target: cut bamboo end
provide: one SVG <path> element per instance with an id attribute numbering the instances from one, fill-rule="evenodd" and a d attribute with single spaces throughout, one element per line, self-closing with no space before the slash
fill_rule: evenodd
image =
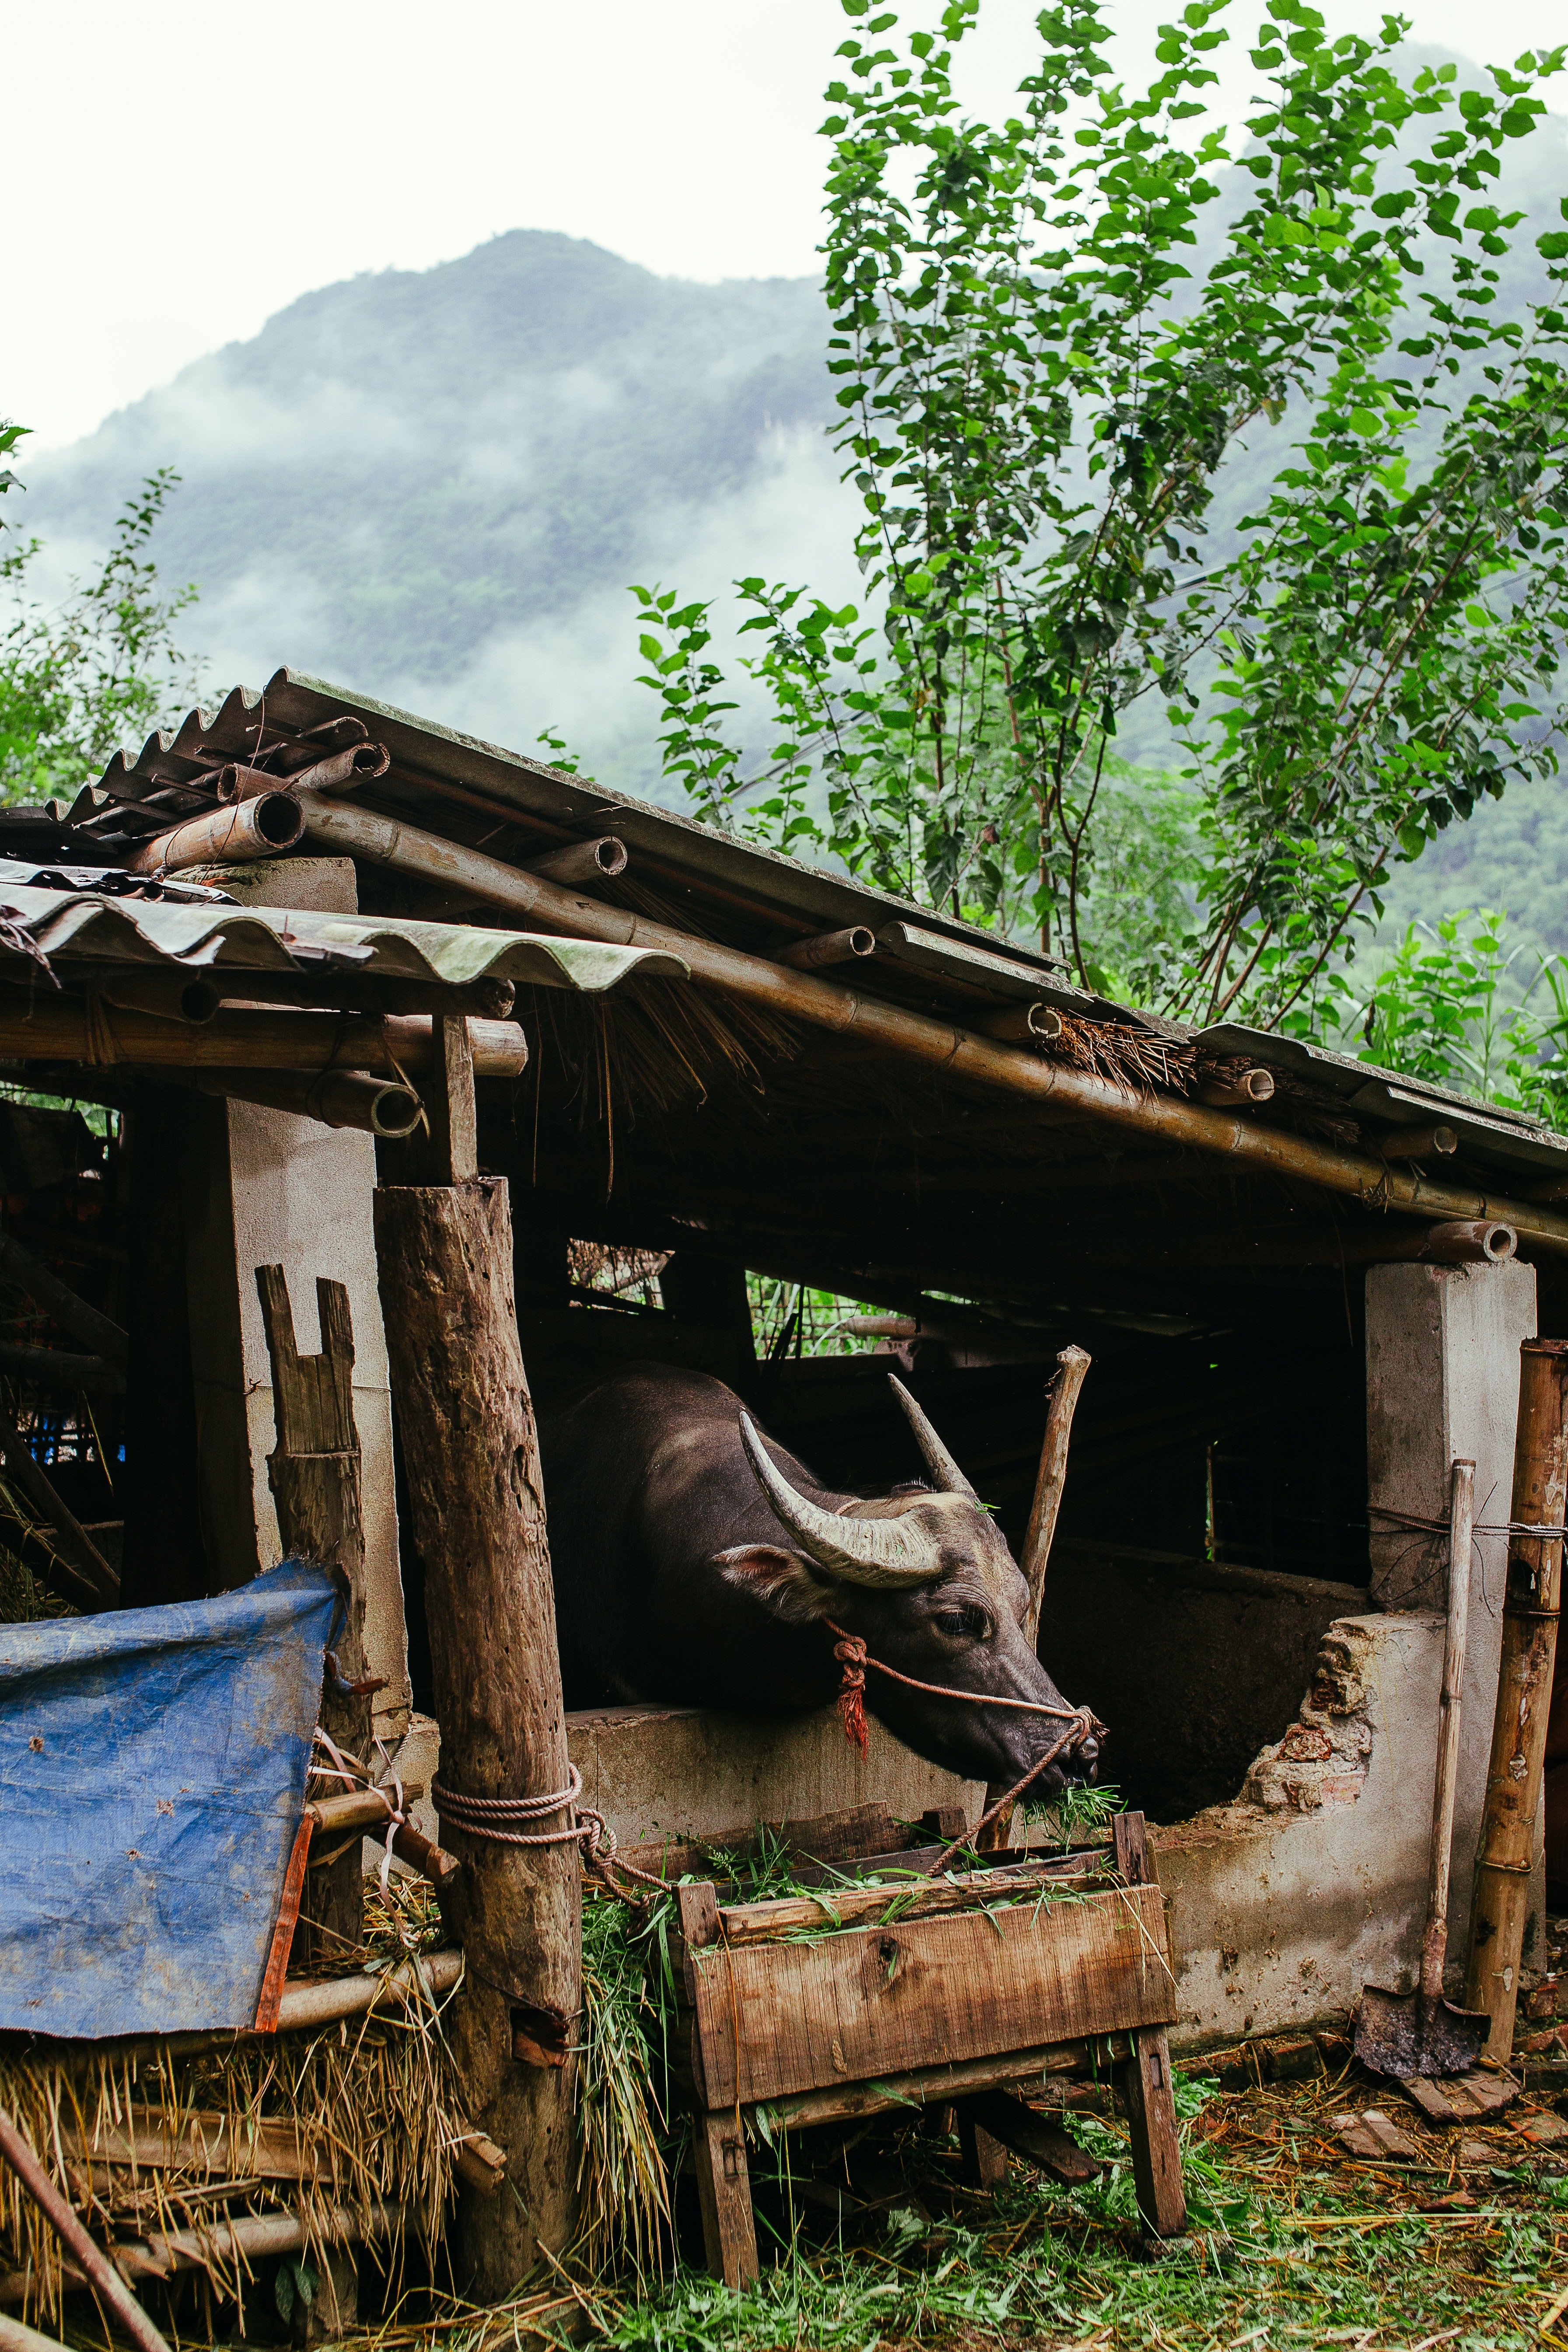
<path id="1" fill-rule="evenodd" d="M 804 971 L 866 958 L 875 954 L 877 943 L 875 934 L 866 926 L 853 926 L 810 937 L 777 952 L 773 961 L 792 969 Z"/>
<path id="2" fill-rule="evenodd" d="M 540 858 L 528 861 L 525 871 L 566 886 L 581 886 L 616 877 L 625 872 L 630 860 L 625 842 L 616 836 L 610 835 L 567 845 Z"/>
<path id="3" fill-rule="evenodd" d="M 1458 1150 L 1458 1136 L 1454 1129 L 1442 1123 L 1391 1131 L 1380 1139 L 1380 1146 L 1385 1157 L 1392 1160 L 1417 1161 L 1431 1158 L 1453 1156 Z"/>
<path id="4" fill-rule="evenodd" d="M 1272 1072 L 1261 1067 L 1254 1067 L 1222 1078 L 1216 1077 L 1201 1083 L 1195 1090 L 1195 1099 L 1210 1108 L 1248 1108 L 1271 1100 L 1277 1089 Z"/>
<path id="5" fill-rule="evenodd" d="M 1513 1227 L 1494 1220 L 1484 1219 L 1440 1223 L 1430 1228 L 1415 1255 L 1426 1262 L 1439 1264 L 1502 1264 L 1514 1257 L 1519 1235 Z"/>
<path id="6" fill-rule="evenodd" d="M 1005 1042 L 1047 1044 L 1058 1041 L 1064 1032 L 1061 1014 L 1047 1003 L 1013 1004 L 986 1014 L 974 1024 L 980 1034 Z"/>
<path id="7" fill-rule="evenodd" d="M 294 846 L 304 836 L 305 816 L 299 801 L 289 793 L 274 789 L 191 820 L 142 845 L 127 861 L 127 871 L 152 875 L 210 864 L 252 862 L 275 856 Z"/>

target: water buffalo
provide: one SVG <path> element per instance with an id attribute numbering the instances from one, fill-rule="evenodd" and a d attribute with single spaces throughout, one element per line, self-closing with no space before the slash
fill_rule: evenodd
<path id="1" fill-rule="evenodd" d="M 891 1381 L 934 1483 L 869 1499 L 833 1492 L 773 1440 L 757 1434 L 738 1396 L 717 1380 L 655 1363 L 620 1368 L 541 1425 L 541 1441 L 567 1704 L 655 1699 L 750 1712 L 817 1708 L 836 1697 L 841 1679 L 827 1620 L 864 1640 L 871 1656 L 923 1683 L 1067 1708 L 1021 1630 L 1027 1589 L 1005 1543 L 920 1406 L 897 1380 Z M 933 1763 L 972 1779 L 1013 1783 L 1068 1727 L 1061 1719 L 912 1691 L 868 1670 L 866 1706 L 905 1744 Z M 1042 1772 L 1036 1788 L 1044 1795 L 1094 1769 L 1093 1738 Z"/>

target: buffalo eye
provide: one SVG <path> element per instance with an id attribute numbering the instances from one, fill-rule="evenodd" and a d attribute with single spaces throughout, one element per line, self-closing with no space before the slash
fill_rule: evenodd
<path id="1" fill-rule="evenodd" d="M 932 1622 L 943 1632 L 956 1638 L 984 1639 L 991 1631 L 990 1622 L 984 1611 L 973 1604 L 943 1608 L 933 1612 Z"/>

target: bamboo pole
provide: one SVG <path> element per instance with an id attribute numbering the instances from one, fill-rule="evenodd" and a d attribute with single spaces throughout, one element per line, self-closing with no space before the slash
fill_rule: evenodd
<path id="1" fill-rule="evenodd" d="M 843 1036 L 852 1036 L 901 1060 L 938 1069 L 956 1079 L 1090 1118 L 1137 1135 L 1222 1155 L 1245 1172 L 1294 1176 L 1350 1197 L 1436 1220 L 1497 1218 L 1542 1247 L 1568 1255 L 1568 1219 L 1514 1198 L 1434 1180 L 1419 1171 L 1191 1101 L 1134 1088 L 846 988 L 826 979 L 676 930 L 641 915 L 571 893 L 479 851 L 467 849 L 405 822 L 306 793 L 301 799 L 308 841 L 452 888 L 532 919 L 539 929 L 560 934 L 663 949 L 683 958 L 695 982 Z"/>
<path id="2" fill-rule="evenodd" d="M 1070 1433 L 1078 1399 L 1092 1359 L 1088 1352 L 1070 1345 L 1057 1355 L 1058 1370 L 1048 1385 L 1046 1425 L 1035 1491 L 1019 1564 L 1029 1591 L 1022 1630 L 1031 1647 L 1037 1647 L 1046 1573 L 1065 1486 Z M 1001 1851 L 1010 1845 L 1014 1808 L 1008 1807 L 986 1826 L 976 1842 L 981 1851 Z M 1012 1780 L 987 1784 L 985 1811 L 1004 1797 Z"/>
<path id="3" fill-rule="evenodd" d="M 299 803 L 290 793 L 274 789 L 193 819 L 144 843 L 126 859 L 127 871 L 153 875 L 209 864 L 251 862 L 274 856 L 299 842 L 303 829 Z"/>
<path id="4" fill-rule="evenodd" d="M 1475 1886 L 1465 2005 L 1491 2016 L 1487 2055 L 1505 2063 L 1510 2054 L 1553 1676 L 1561 1596 L 1563 1546 L 1561 1536 L 1532 1536 L 1527 1528 L 1561 1528 L 1568 1486 L 1568 1342 L 1529 1339 L 1521 1346 L 1520 1396 L 1498 1694 Z"/>
<path id="5" fill-rule="evenodd" d="M 112 2313 L 142 2352 L 169 2352 L 168 2345 L 117 2270 L 91 2239 L 77 2213 L 53 2182 L 26 2135 L 5 2110 L 0 2110 L 0 2155 L 49 2222 L 62 2244 L 100 2300 L 106 2318 Z"/>
<path id="6" fill-rule="evenodd" d="M 315 1072 L 231 1069 L 177 1071 L 163 1069 L 154 1074 L 155 1084 L 179 1086 L 219 1098 L 242 1101 L 284 1110 L 337 1129 L 353 1129 L 394 1141 L 412 1135 L 424 1116 L 418 1093 L 398 1079 L 343 1069 Z"/>
<path id="7" fill-rule="evenodd" d="M 228 1004 L 208 1022 L 195 1024 L 103 1004 L 47 996 L 41 989 L 32 997 L 0 995 L 0 1056 L 176 1068 L 258 1068 L 302 1071 L 422 1072 L 433 1063 L 433 1014 L 380 1018 L 319 1011 Z M 515 1076 L 527 1066 L 527 1043 L 520 1024 L 473 1019 L 469 1024 L 475 1071 L 479 1076 Z M 247 975 L 252 991 L 265 992 L 266 975 Z"/>

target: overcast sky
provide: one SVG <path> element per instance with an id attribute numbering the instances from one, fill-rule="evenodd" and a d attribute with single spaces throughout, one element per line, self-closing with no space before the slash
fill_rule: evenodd
<path id="1" fill-rule="evenodd" d="M 264 9 L 193 0 L 75 0 L 18 13 L 7 26 L 5 143 L 10 177 L 5 307 L 9 333 L 0 410 L 36 428 L 38 447 L 68 442 L 204 352 L 245 336 L 301 292 L 363 270 L 430 266 L 515 226 L 586 236 L 660 273 L 703 278 L 811 272 L 818 236 L 820 90 L 847 24 L 833 0 L 449 0 L 438 10 L 395 0 L 274 0 Z M 1414 0 L 1414 35 L 1497 63 L 1564 35 L 1563 0 Z M 998 105 L 1026 66 L 1034 11 L 1024 0 L 987 0 L 965 87 L 978 110 Z M 1129 72 L 1145 64 L 1153 30 L 1176 0 L 1110 0 Z M 1244 58 L 1260 0 L 1233 0 L 1233 52 L 1220 54 L 1233 120 L 1255 79 Z M 1369 26 L 1382 11 L 1329 0 L 1330 31 Z M 931 22 L 936 0 L 922 0 L 905 18 Z"/>

